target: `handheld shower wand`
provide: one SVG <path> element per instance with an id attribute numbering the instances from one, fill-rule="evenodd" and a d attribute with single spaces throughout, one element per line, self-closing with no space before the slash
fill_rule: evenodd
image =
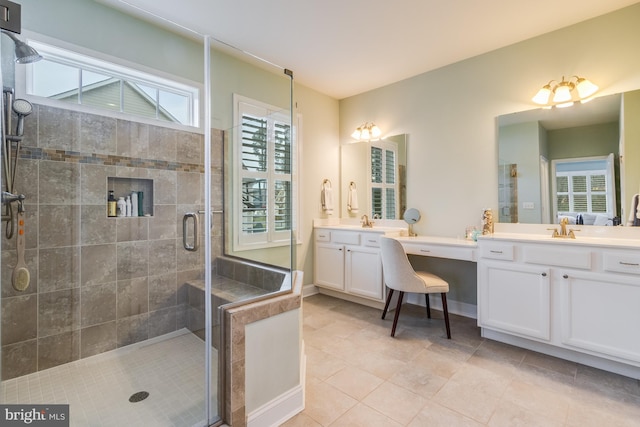
<path id="1" fill-rule="evenodd" d="M 24 118 L 33 112 L 33 108 L 32 104 L 28 101 L 24 99 L 15 99 L 12 106 L 13 111 L 17 114 L 17 122 L 15 136 L 22 137 L 24 133 Z"/>

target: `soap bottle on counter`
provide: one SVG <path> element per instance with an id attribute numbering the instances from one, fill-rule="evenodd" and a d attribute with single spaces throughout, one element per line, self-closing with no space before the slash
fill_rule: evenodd
<path id="1" fill-rule="evenodd" d="M 109 190 L 109 192 L 107 202 L 107 216 L 110 217 L 116 217 L 117 215 L 117 210 L 116 201 L 113 190 Z"/>

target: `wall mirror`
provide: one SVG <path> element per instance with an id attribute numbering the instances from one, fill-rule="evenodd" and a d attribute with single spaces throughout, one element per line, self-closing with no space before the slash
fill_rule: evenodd
<path id="1" fill-rule="evenodd" d="M 408 135 L 404 134 L 390 136 L 374 141 L 349 142 L 341 146 L 341 176 L 340 180 L 341 208 L 340 214 L 342 218 L 359 218 L 366 213 L 370 218 L 391 219 L 402 219 L 402 214 L 406 209 L 407 143 Z M 357 195 L 357 210 L 347 208 L 353 204 L 349 194 L 355 191 Z"/>
<path id="2" fill-rule="evenodd" d="M 626 222 L 626 214 L 633 195 L 639 191 L 640 133 L 631 119 L 625 122 L 624 117 L 640 113 L 640 90 L 623 94 L 604 96 L 583 104 L 577 104 L 568 108 L 539 109 L 498 116 L 498 162 L 499 222 L 556 224 L 561 216 L 568 216 L 582 224 L 611 225 L 615 216 L 621 217 L 622 225 Z"/>

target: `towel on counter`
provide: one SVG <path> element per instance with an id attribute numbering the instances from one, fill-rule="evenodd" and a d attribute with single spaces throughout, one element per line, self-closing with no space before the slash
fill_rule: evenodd
<path id="1" fill-rule="evenodd" d="M 357 191 L 356 187 L 354 183 L 351 183 L 349 189 L 348 193 L 347 208 L 349 212 L 353 213 L 357 213 L 359 210 Z"/>
<path id="2" fill-rule="evenodd" d="M 324 184 L 321 193 L 321 201 L 322 209 L 325 213 L 329 214 L 333 214 L 333 201 L 332 188 Z"/>
<path id="3" fill-rule="evenodd" d="M 627 226 L 640 226 L 640 194 L 635 194 L 632 198 L 629 217 L 627 222 Z"/>

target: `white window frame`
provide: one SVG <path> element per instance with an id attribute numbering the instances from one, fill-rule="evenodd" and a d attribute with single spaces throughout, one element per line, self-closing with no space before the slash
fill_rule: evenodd
<path id="1" fill-rule="evenodd" d="M 386 189 L 390 188 L 394 189 L 395 217 L 394 219 L 399 219 L 399 193 L 398 158 L 398 149 L 397 144 L 385 141 L 386 140 L 369 141 L 368 153 L 367 172 L 368 176 L 367 183 L 367 190 L 370 197 L 371 203 L 373 203 L 373 195 L 372 193 L 374 188 L 380 188 L 382 192 L 382 207 L 383 219 L 386 219 L 387 205 Z M 382 169 L 383 183 L 376 183 L 372 182 L 372 160 L 371 151 L 373 147 L 381 149 L 383 153 Z M 387 184 L 384 179 L 386 176 L 386 150 L 394 152 L 395 165 L 394 174 L 394 184 Z M 368 208 L 373 216 L 373 206 L 369 206 Z"/>
<path id="2" fill-rule="evenodd" d="M 291 126 L 292 162 L 290 174 L 277 174 L 272 170 L 274 155 L 273 150 L 268 147 L 268 167 L 266 172 L 247 171 L 242 169 L 242 115 L 246 113 L 259 117 L 276 117 L 286 122 L 290 122 L 290 113 L 279 108 L 238 94 L 233 94 L 233 116 L 234 122 L 233 147 L 232 220 L 234 233 L 233 246 L 234 251 L 240 251 L 287 246 L 293 243 L 292 234 L 295 229 L 300 234 L 298 228 L 300 211 L 299 204 L 299 187 L 298 170 L 300 170 L 300 140 L 302 119 L 300 115 L 296 116 L 294 125 Z M 275 180 L 290 179 L 292 200 L 291 205 L 291 230 L 275 231 L 274 227 L 275 217 L 273 209 L 274 205 L 274 191 L 267 191 L 267 233 L 242 233 L 243 203 L 241 194 L 243 178 L 263 178 L 267 180 L 267 189 L 273 188 Z"/>
<path id="3" fill-rule="evenodd" d="M 33 94 L 33 64 L 27 64 L 16 68 L 16 95 L 22 97 L 39 104 L 70 110 L 98 114 L 104 116 L 138 121 L 137 122 L 178 129 L 188 129 L 193 132 L 193 128 L 201 129 L 203 107 L 200 98 L 204 88 L 201 83 L 195 82 L 138 64 L 68 43 L 29 31 L 23 31 L 23 38 L 45 58 L 55 62 L 141 84 L 165 91 L 187 95 L 189 99 L 189 107 L 190 123 L 181 123 L 157 119 L 146 116 L 139 116 L 126 112 L 58 100 Z"/>

